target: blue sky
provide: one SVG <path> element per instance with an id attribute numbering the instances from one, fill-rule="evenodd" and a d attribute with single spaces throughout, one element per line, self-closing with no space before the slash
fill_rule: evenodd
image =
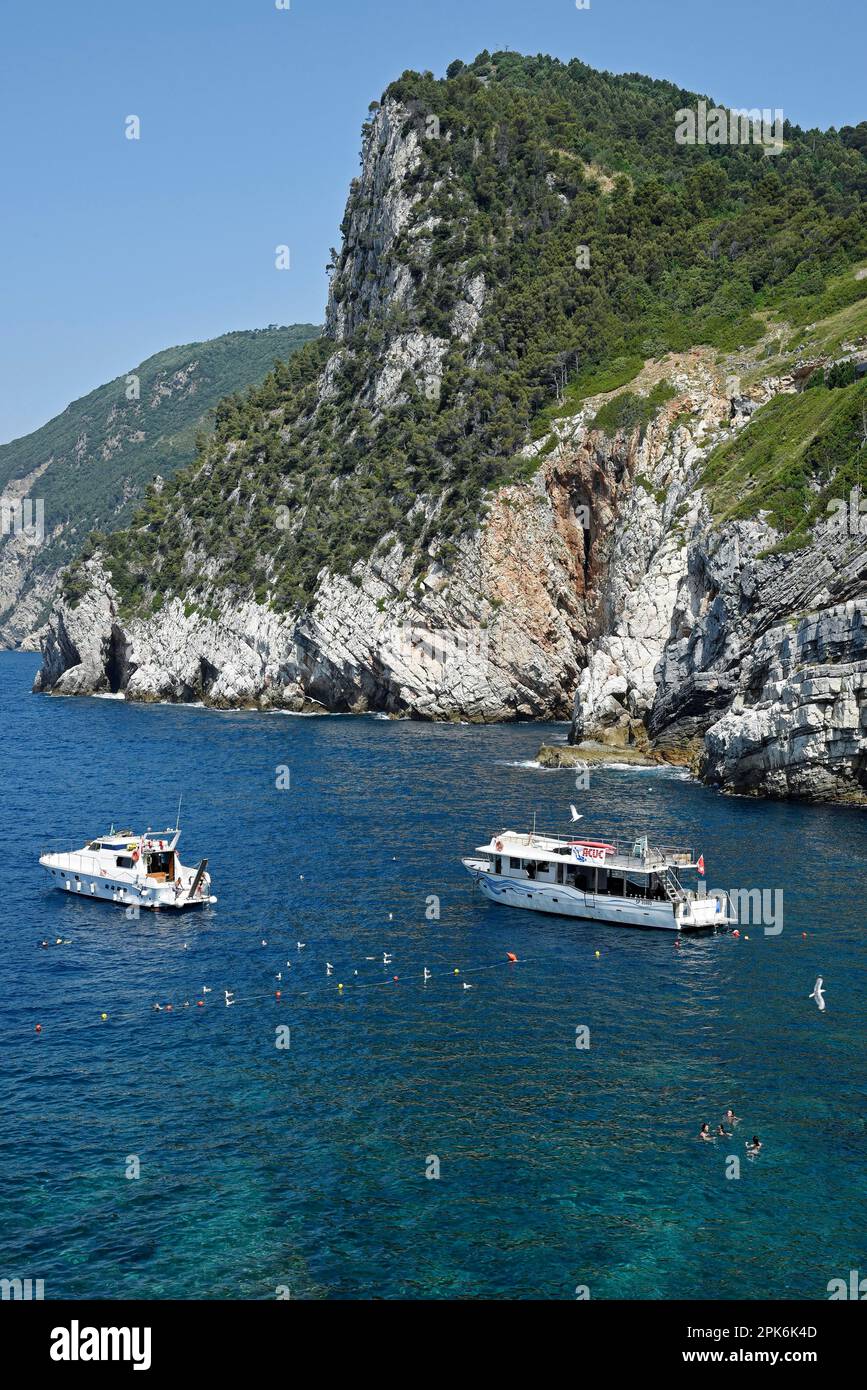
<path id="1" fill-rule="evenodd" d="M 666 77 L 734 106 L 783 108 L 787 117 L 806 127 L 854 124 L 867 116 L 863 74 L 867 39 L 867 9 L 862 0 L 784 0 L 774 5 L 735 0 L 591 0 L 590 10 L 578 10 L 573 0 L 290 0 L 291 9 L 278 11 L 274 0 L 87 0 L 83 6 L 59 0 L 20 4 L 4 0 L 0 80 L 0 443 L 35 428 L 74 399 L 164 347 L 240 328 L 323 319 L 328 248 L 337 244 L 348 183 L 357 170 L 360 126 L 370 102 L 405 68 L 443 70 L 455 56 L 468 60 L 485 47 L 580 58 L 594 66 Z M 292 270 L 275 270 L 274 247 L 291 246 Z M 126 140 L 123 121 L 131 114 L 141 117 L 141 140 Z"/>

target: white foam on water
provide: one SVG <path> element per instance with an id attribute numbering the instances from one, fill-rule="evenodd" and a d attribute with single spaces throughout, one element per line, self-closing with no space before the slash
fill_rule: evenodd
<path id="1" fill-rule="evenodd" d="M 571 770 L 573 769 L 555 767 L 553 768 L 545 767 L 536 760 L 531 759 L 519 760 L 507 760 L 499 759 L 495 761 L 495 765 L 502 766 L 545 771 L 554 771 Z"/>

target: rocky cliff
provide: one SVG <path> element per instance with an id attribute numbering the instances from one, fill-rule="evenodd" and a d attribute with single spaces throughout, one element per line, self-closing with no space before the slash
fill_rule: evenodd
<path id="1" fill-rule="evenodd" d="M 692 751 L 704 777 L 730 790 L 860 800 L 865 788 L 864 648 L 865 548 L 859 531 L 828 519 L 826 497 L 840 492 L 857 449 L 838 421 L 840 402 L 856 409 L 867 338 L 863 294 L 841 262 L 833 302 L 817 304 L 815 319 L 835 328 L 838 307 L 850 336 L 797 346 L 781 312 L 743 318 L 750 287 L 721 285 L 713 301 L 720 313 L 671 335 L 716 335 L 718 345 L 667 349 L 658 326 L 637 339 L 638 360 L 615 322 L 622 279 L 577 280 L 556 258 L 574 255 L 576 231 L 591 222 L 625 255 L 624 226 L 655 238 L 666 205 L 598 172 L 589 140 L 571 139 L 558 115 L 536 127 L 523 110 L 510 127 L 502 111 L 484 129 L 474 114 L 501 72 L 478 62 L 445 86 L 471 115 L 437 117 L 402 84 L 386 95 L 365 127 L 360 174 L 349 193 L 341 250 L 333 255 L 326 338 L 242 404 L 230 403 L 194 467 L 148 501 L 132 529 L 82 562 L 50 617 L 36 689 L 65 695 L 113 690 L 136 700 L 202 701 L 216 706 L 373 711 L 431 719 L 572 719 L 572 740 Z M 775 401 L 817 403 L 779 465 L 734 462 L 724 451 L 774 425 Z M 600 335 L 609 334 L 615 367 L 596 374 L 577 365 Z M 810 374 L 836 363 L 842 389 L 809 389 Z M 716 176 L 695 182 L 709 218 L 721 187 Z M 539 333 L 557 320 L 557 349 L 545 356 Z M 787 471 L 790 448 L 805 462 L 794 486 Z M 677 277 L 663 277 L 666 294 L 684 299 Z M 489 213 L 507 203 L 505 234 Z M 727 222 L 730 255 L 742 245 Z M 801 532 L 782 521 L 787 506 Z M 734 326 L 717 327 L 724 308 Z"/>
<path id="2" fill-rule="evenodd" d="M 691 748 L 702 777 L 726 789 L 743 793 L 857 801 L 867 800 L 867 670 L 863 623 L 867 604 L 867 548 L 857 489 L 841 515 L 837 508 L 817 521 L 807 544 L 788 552 L 767 517 L 716 524 L 701 482 L 703 460 L 720 441 L 747 427 L 754 406 L 767 402 L 770 392 L 795 392 L 796 379 L 759 379 L 750 397 L 723 398 L 718 389 L 692 395 L 699 423 L 691 432 L 680 426 L 661 441 L 651 431 L 642 447 L 644 473 L 660 487 L 654 498 L 637 488 L 616 521 L 611 563 L 601 590 L 606 616 L 601 634 L 590 642 L 576 692 L 571 738 L 627 746 L 648 740 L 662 750 Z"/>

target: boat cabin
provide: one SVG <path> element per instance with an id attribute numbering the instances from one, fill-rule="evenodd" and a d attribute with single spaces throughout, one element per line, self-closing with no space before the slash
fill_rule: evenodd
<path id="1" fill-rule="evenodd" d="M 658 873 L 644 870 L 636 871 L 578 863 L 572 858 L 568 847 L 563 848 L 560 861 L 521 855 L 494 855 L 493 872 L 501 876 L 571 887 L 583 892 L 665 900 L 667 896 Z"/>
<path id="2" fill-rule="evenodd" d="M 626 842 L 608 842 L 579 839 L 571 840 L 535 832 L 526 835 L 504 830 L 487 845 L 479 847 L 478 852 L 489 855 L 493 873 L 499 877 L 569 887 L 584 893 L 656 901 L 669 901 L 685 892 L 679 880 L 679 874 L 684 869 L 697 867 L 692 850 L 650 846 L 646 837 Z"/>

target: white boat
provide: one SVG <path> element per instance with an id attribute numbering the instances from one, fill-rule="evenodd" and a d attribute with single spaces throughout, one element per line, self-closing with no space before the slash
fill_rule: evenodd
<path id="1" fill-rule="evenodd" d="M 211 882 L 206 858 L 194 869 L 183 865 L 176 850 L 181 831 L 177 827 L 155 832 L 149 828 L 144 834 L 138 835 L 129 830 L 108 833 L 71 852 L 44 852 L 38 859 L 56 889 L 82 897 L 150 910 L 180 910 L 218 901 L 210 892 Z"/>
<path id="2" fill-rule="evenodd" d="M 650 845 L 646 836 L 630 842 L 593 840 L 538 833 L 534 830 L 526 833 L 504 830 L 476 850 L 476 855 L 461 860 L 485 896 L 497 904 L 625 926 L 659 928 L 678 932 L 726 925 L 737 920 L 727 892 L 708 894 L 685 886 L 680 877 L 687 871 L 704 874 L 704 856 L 695 856 L 692 850 Z"/>

